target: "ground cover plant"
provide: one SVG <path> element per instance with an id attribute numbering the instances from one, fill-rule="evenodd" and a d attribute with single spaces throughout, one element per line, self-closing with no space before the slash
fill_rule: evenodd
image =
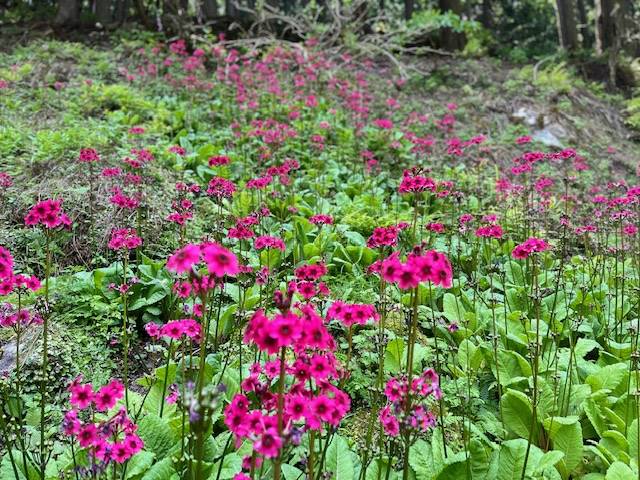
<path id="1" fill-rule="evenodd" d="M 329 55 L 314 42 L 254 44 L 129 34 L 97 48 L 70 42 L 34 42 L 0 56 L 0 170 L 2 234 L 0 238 L 0 479 L 54 479 L 207 480 L 286 479 L 621 479 L 640 478 L 639 318 L 640 226 L 636 164 L 637 152 L 601 91 L 575 79 L 563 63 L 530 69 L 508 68 L 490 60 L 432 59 L 428 75 L 404 77 L 385 59 Z"/>

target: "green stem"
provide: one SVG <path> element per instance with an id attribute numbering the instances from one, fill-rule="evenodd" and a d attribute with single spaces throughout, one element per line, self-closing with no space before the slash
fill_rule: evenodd
<path id="1" fill-rule="evenodd" d="M 170 341 L 164 375 L 162 392 L 160 410 L 159 415 L 162 419 L 165 402 L 165 397 L 168 380 L 169 365 L 172 357 L 173 339 L 170 340 Z"/>
<path id="2" fill-rule="evenodd" d="M 51 255 L 50 236 L 49 231 L 45 232 L 46 240 L 46 254 L 45 277 L 45 311 L 43 315 L 43 337 L 42 360 L 42 375 L 40 387 L 40 474 L 41 480 L 45 480 L 45 475 L 47 460 L 47 455 L 45 443 L 45 422 L 46 396 L 48 360 L 48 327 L 49 305 L 49 279 L 51 271 L 51 266 L 52 260 Z"/>

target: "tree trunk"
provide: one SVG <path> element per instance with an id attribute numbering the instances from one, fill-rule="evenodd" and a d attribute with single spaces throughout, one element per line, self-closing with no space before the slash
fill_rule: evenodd
<path id="1" fill-rule="evenodd" d="M 414 9 L 414 0 L 404 0 L 404 16 L 405 20 L 409 20 L 411 17 L 413 13 Z"/>
<path id="2" fill-rule="evenodd" d="M 120 26 L 127 20 L 129 7 L 129 0 L 118 0 L 116 5 L 115 14 L 115 19 Z"/>
<path id="3" fill-rule="evenodd" d="M 443 49 L 450 51 L 460 50 L 464 48 L 466 41 L 464 33 L 457 32 L 450 28 L 442 28 L 440 35 L 440 42 Z M 463 10 L 463 6 L 461 0 L 438 0 L 438 7 L 443 13 L 450 11 L 458 15 L 462 16 Z"/>
<path id="4" fill-rule="evenodd" d="M 225 0 L 225 15 L 232 19 L 234 19 L 235 18 L 236 10 L 232 0 Z"/>
<path id="5" fill-rule="evenodd" d="M 95 0 L 95 14 L 97 22 L 101 24 L 104 27 L 111 23 L 112 16 L 111 11 L 111 0 Z"/>
<path id="6" fill-rule="evenodd" d="M 210 20 L 216 18 L 218 15 L 218 7 L 217 0 L 203 0 L 202 6 L 202 10 L 205 20 Z"/>
<path id="7" fill-rule="evenodd" d="M 596 0 L 596 52 L 601 55 L 613 46 L 614 46 L 616 35 L 616 21 L 615 17 L 619 6 L 617 0 Z"/>
<path id="8" fill-rule="evenodd" d="M 609 82 L 612 87 L 616 87 L 617 81 L 618 54 L 622 49 L 624 31 L 624 19 L 623 6 L 620 0 L 596 0 L 596 52 L 601 55 L 606 53 L 608 54 Z"/>
<path id="9" fill-rule="evenodd" d="M 480 18 L 480 22 L 486 29 L 490 30 L 494 27 L 493 17 L 494 15 L 493 10 L 493 6 L 490 0 L 482 0 Z"/>
<path id="10" fill-rule="evenodd" d="M 557 25 L 560 42 L 561 47 L 568 51 L 572 51 L 578 49 L 578 41 L 576 17 L 575 0 L 556 0 L 556 9 Z"/>
<path id="11" fill-rule="evenodd" d="M 59 0 L 58 4 L 59 6 L 57 14 L 54 21 L 55 24 L 61 26 L 73 26 L 79 23 L 80 6 L 78 0 Z"/>
<path id="12" fill-rule="evenodd" d="M 493 9 L 493 5 L 491 4 L 491 0 L 482 0 L 482 3 L 480 13 L 480 22 L 485 29 L 490 30 L 494 27 L 493 24 L 493 15 L 494 17 Z"/>
<path id="13" fill-rule="evenodd" d="M 587 15 L 587 9 L 585 4 L 585 0 L 577 0 L 577 9 L 579 25 L 579 31 L 581 36 L 582 44 L 583 48 L 588 49 L 592 46 L 592 36 L 589 30 L 588 20 Z"/>

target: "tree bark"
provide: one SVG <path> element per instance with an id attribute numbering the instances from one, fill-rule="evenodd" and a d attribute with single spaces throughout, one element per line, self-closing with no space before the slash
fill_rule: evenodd
<path id="1" fill-rule="evenodd" d="M 464 33 L 460 32 L 457 32 L 450 28 L 441 28 L 440 38 L 441 46 L 444 50 L 453 51 L 460 50 L 464 48 L 466 41 Z M 461 0 L 438 0 L 438 7 L 443 13 L 450 11 L 458 15 L 462 16 L 463 12 L 463 6 Z"/>
<path id="2" fill-rule="evenodd" d="M 225 0 L 225 15 L 232 19 L 234 19 L 236 14 L 236 10 L 232 0 Z"/>
<path id="3" fill-rule="evenodd" d="M 596 0 L 596 52 L 601 55 L 614 46 L 616 37 L 616 21 L 615 16 L 619 6 L 617 0 Z"/>
<path id="4" fill-rule="evenodd" d="M 116 5 L 115 14 L 115 20 L 117 21 L 118 25 L 122 25 L 126 20 L 128 16 L 129 4 L 129 0 L 118 0 Z"/>
<path id="5" fill-rule="evenodd" d="M 217 0 L 203 0 L 202 6 L 202 10 L 205 20 L 210 20 L 216 18 L 218 15 L 218 7 Z"/>
<path id="6" fill-rule="evenodd" d="M 142 25 L 146 28 L 150 30 L 154 28 L 154 25 L 150 18 L 149 18 L 147 10 L 143 0 L 134 0 L 134 6 L 139 20 Z"/>
<path id="7" fill-rule="evenodd" d="M 73 26 L 79 24 L 80 5 L 78 0 L 59 0 L 58 5 L 59 6 L 54 22 L 56 25 L 63 26 Z"/>
<path id="8" fill-rule="evenodd" d="M 493 12 L 493 6 L 491 0 L 482 0 L 481 9 L 480 19 L 480 23 L 487 29 L 492 29 L 494 25 L 493 18 L 494 13 Z"/>
<path id="9" fill-rule="evenodd" d="M 560 42 L 561 47 L 569 52 L 575 50 L 579 47 L 578 40 L 575 2 L 574 0 L 556 0 L 556 9 L 557 25 Z"/>
<path id="10" fill-rule="evenodd" d="M 111 0 L 95 0 L 95 12 L 96 20 L 104 27 L 111 23 L 112 18 L 111 7 Z"/>
<path id="11" fill-rule="evenodd" d="M 411 17 L 414 11 L 414 0 L 404 0 L 404 16 L 405 20 L 410 20 Z"/>
<path id="12" fill-rule="evenodd" d="M 587 9 L 585 4 L 585 0 L 577 0 L 577 10 L 579 25 L 579 31 L 581 36 L 582 44 L 583 48 L 587 49 L 592 46 L 592 36 L 589 30 L 588 20 L 587 15 Z"/>

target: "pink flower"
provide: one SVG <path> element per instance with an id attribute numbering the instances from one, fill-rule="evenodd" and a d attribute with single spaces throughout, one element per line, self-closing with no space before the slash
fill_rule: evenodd
<path id="1" fill-rule="evenodd" d="M 476 229 L 475 235 L 479 237 L 492 238 L 500 239 L 503 235 L 503 228 L 499 225 L 486 225 L 488 226 L 483 226 Z"/>
<path id="2" fill-rule="evenodd" d="M 25 281 L 25 285 L 28 289 L 32 291 L 36 291 L 40 289 L 41 287 L 41 283 L 40 281 L 37 277 L 33 276 L 29 276 Z M 0 279 L 2 277 L 1 273 L 0 275 Z"/>
<path id="3" fill-rule="evenodd" d="M 54 200 L 50 199 L 39 202 L 32 207 L 24 218 L 25 224 L 28 226 L 35 226 L 39 224 L 48 229 L 53 229 L 59 227 L 64 227 L 69 228 L 71 225 L 71 221 L 67 215 L 61 210 L 62 202 L 59 200 Z"/>
<path id="4" fill-rule="evenodd" d="M 128 445 L 123 442 L 119 442 L 112 445 L 111 450 L 110 458 L 117 463 L 121 464 L 128 460 L 132 455 L 132 453 L 129 448 Z"/>
<path id="5" fill-rule="evenodd" d="M 6 189 L 12 186 L 13 182 L 12 178 L 8 174 L 4 172 L 0 172 L 0 187 Z"/>
<path id="6" fill-rule="evenodd" d="M 427 224 L 426 229 L 432 232 L 437 233 L 444 233 L 445 231 L 445 226 L 441 223 L 431 223 Z"/>
<path id="7" fill-rule="evenodd" d="M 12 277 L 14 264 L 13 258 L 9 251 L 5 248 L 0 246 L 0 279 L 4 279 Z"/>
<path id="8" fill-rule="evenodd" d="M 278 456 L 283 442 L 277 432 L 277 430 L 272 428 L 267 430 L 259 437 L 258 441 L 254 443 L 254 447 L 257 452 L 263 455 L 267 458 L 274 458 Z"/>
<path id="9" fill-rule="evenodd" d="M 100 157 L 96 150 L 92 148 L 85 148 L 80 150 L 79 159 L 78 157 L 79 162 L 85 163 L 96 162 L 100 160 Z"/>
<path id="10" fill-rule="evenodd" d="M 94 401 L 97 411 L 106 411 L 114 407 L 118 400 L 123 397 L 124 389 L 121 383 L 114 380 L 107 385 L 100 388 L 94 395 Z"/>
<path id="11" fill-rule="evenodd" d="M 81 410 L 86 408 L 90 405 L 93 400 L 93 390 L 91 384 L 78 384 L 74 385 L 72 384 L 69 388 L 70 394 L 70 403 Z"/>
<path id="12" fill-rule="evenodd" d="M 108 247 L 113 250 L 132 250 L 142 245 L 142 239 L 137 236 L 135 229 L 126 229 L 118 229 L 113 231 Z"/>
<path id="13" fill-rule="evenodd" d="M 237 257 L 227 249 L 215 243 L 207 243 L 202 246 L 202 251 L 203 259 L 207 266 L 209 272 L 220 278 L 226 275 L 231 276 L 237 275 L 239 271 L 239 265 Z"/>
<path id="14" fill-rule="evenodd" d="M 227 156 L 211 156 L 213 157 L 209 157 L 208 162 L 209 166 L 219 166 L 226 165 L 230 163 L 230 158 Z"/>
<path id="15" fill-rule="evenodd" d="M 78 441 L 81 447 L 86 448 L 95 445 L 98 439 L 98 433 L 96 425 L 91 423 L 80 428 L 80 430 L 77 435 Z"/>
<path id="16" fill-rule="evenodd" d="M 186 150 L 183 147 L 176 145 L 172 146 L 167 150 L 171 153 L 172 153 L 176 154 L 180 156 L 184 156 L 186 154 Z"/>
<path id="17" fill-rule="evenodd" d="M 523 243 L 518 245 L 513 249 L 512 253 L 512 257 L 516 259 L 525 259 L 529 257 L 532 253 L 541 252 L 545 251 L 550 249 L 551 247 L 545 240 L 534 237 L 531 237 Z"/>
<path id="18" fill-rule="evenodd" d="M 176 282 L 173 287 L 173 290 L 179 298 L 188 298 L 191 293 L 192 289 L 192 285 L 188 282 Z"/>
<path id="19" fill-rule="evenodd" d="M 127 446 L 132 456 L 140 451 L 141 451 L 144 446 L 144 442 L 142 440 L 137 434 L 133 434 L 126 435 L 123 443 Z"/>
<path id="20" fill-rule="evenodd" d="M 385 130 L 394 128 L 393 127 L 393 123 L 390 119 L 380 118 L 382 119 L 377 119 L 373 121 L 373 124 L 377 127 L 381 129 L 385 129 Z"/>
<path id="21" fill-rule="evenodd" d="M 183 325 L 181 321 L 177 320 L 178 321 L 172 321 L 168 323 L 161 328 L 161 335 L 167 337 L 171 339 L 179 339 L 183 335 L 184 331 Z"/>
<path id="22" fill-rule="evenodd" d="M 192 244 L 188 244 L 174 253 L 174 254 L 170 256 L 167 262 L 167 267 L 169 270 L 180 274 L 191 270 L 194 265 L 200 261 L 201 250 L 200 246 Z"/>
<path id="23" fill-rule="evenodd" d="M 374 228 L 373 232 L 367 241 L 367 246 L 370 248 L 377 248 L 387 246 L 392 246 L 396 245 L 398 236 L 400 229 L 397 225 L 393 225 L 386 227 L 378 227 Z"/>
<path id="24" fill-rule="evenodd" d="M 161 337 L 161 330 L 159 325 L 151 322 L 152 323 L 147 323 L 145 326 L 145 330 L 150 337 L 154 339 L 157 339 Z"/>
<path id="25" fill-rule="evenodd" d="M 284 252 L 286 248 L 284 241 L 277 237 L 269 236 L 261 236 L 256 238 L 254 242 L 254 247 L 259 250 L 266 248 L 272 248 L 280 250 Z"/>
<path id="26" fill-rule="evenodd" d="M 216 197 L 220 198 L 227 197 L 227 198 L 232 197 L 236 190 L 236 186 L 230 181 L 224 178 L 220 177 L 213 177 L 208 184 L 207 195 Z"/>
<path id="27" fill-rule="evenodd" d="M 321 214 L 317 214 L 310 217 L 309 218 L 309 222 L 313 224 L 320 225 L 330 225 L 334 223 L 334 220 L 332 216 L 328 215 Z"/>

